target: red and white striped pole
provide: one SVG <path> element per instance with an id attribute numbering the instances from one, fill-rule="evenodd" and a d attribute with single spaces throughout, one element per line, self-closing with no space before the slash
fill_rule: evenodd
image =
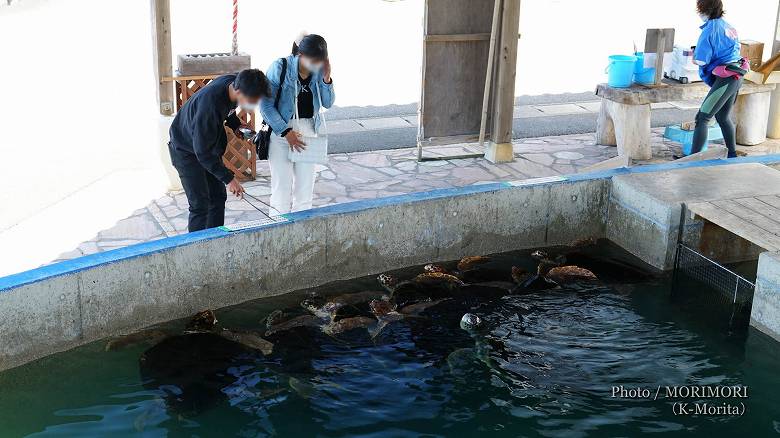
<path id="1" fill-rule="evenodd" d="M 237 56 L 238 52 L 237 32 L 238 14 L 238 0 L 233 0 L 233 17 L 232 38 L 233 36 L 232 43 L 232 54 Z"/>

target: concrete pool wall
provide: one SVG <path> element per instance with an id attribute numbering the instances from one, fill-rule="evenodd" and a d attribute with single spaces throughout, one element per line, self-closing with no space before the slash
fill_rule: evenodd
<path id="1" fill-rule="evenodd" d="M 607 237 L 654 266 L 664 269 L 676 240 L 677 224 L 670 213 L 668 222 L 651 223 L 657 232 L 635 235 L 652 215 L 631 206 L 631 195 L 616 184 L 620 177 L 681 169 L 780 162 L 780 156 L 651 166 L 590 174 L 471 186 L 331 206 L 287 215 L 286 222 L 237 231 L 215 229 L 154 241 L 58 263 L 0 279 L 0 307 L 5 315 L 0 321 L 0 370 L 14 367 L 47 355 L 110 336 L 130 332 L 154 324 L 191 315 L 205 308 L 219 308 L 269 296 L 431 261 L 456 259 L 462 256 L 566 244 L 583 237 Z M 770 277 L 778 268 L 768 268 Z"/>

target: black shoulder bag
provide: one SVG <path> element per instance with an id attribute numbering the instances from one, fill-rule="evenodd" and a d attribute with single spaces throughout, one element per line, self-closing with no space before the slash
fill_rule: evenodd
<path id="1" fill-rule="evenodd" d="M 270 139 L 272 132 L 272 130 L 270 126 L 264 119 L 253 141 L 256 148 L 257 160 L 267 160 L 269 153 Z M 287 58 L 281 58 L 282 66 L 279 85 L 276 97 L 275 96 L 274 108 L 278 110 L 279 103 L 286 75 L 287 65 Z"/>

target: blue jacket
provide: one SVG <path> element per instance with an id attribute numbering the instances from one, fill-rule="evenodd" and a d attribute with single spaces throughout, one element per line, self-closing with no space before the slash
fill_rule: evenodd
<path id="1" fill-rule="evenodd" d="M 701 26 L 702 32 L 694 52 L 694 60 L 700 62 L 700 75 L 703 81 L 712 87 L 716 77 L 711 73 L 716 67 L 737 61 L 741 59 L 739 38 L 736 30 L 724 20 L 721 18 L 716 19 L 710 19 Z"/>
<path id="2" fill-rule="evenodd" d="M 277 135 L 286 129 L 291 118 L 293 118 L 295 108 L 295 94 L 298 78 L 298 56 L 290 55 L 287 58 L 287 65 L 286 76 L 281 93 L 278 109 L 274 108 L 274 104 L 279 88 L 282 65 L 281 58 L 274 61 L 267 70 L 266 75 L 270 84 L 271 92 L 269 97 L 262 100 L 260 107 L 263 118 Z M 312 75 L 311 88 L 313 95 L 315 130 L 319 131 L 322 119 L 318 96 L 321 92 L 322 107 L 330 108 L 335 100 L 335 95 L 333 89 L 333 83 L 329 84 L 324 83 L 322 73 L 318 72 Z"/>

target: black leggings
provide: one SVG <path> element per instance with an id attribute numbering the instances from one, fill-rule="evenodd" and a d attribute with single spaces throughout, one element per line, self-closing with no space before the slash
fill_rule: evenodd
<path id="1" fill-rule="evenodd" d="M 731 113 L 742 83 L 742 78 L 733 77 L 725 78 L 718 77 L 704 101 L 697 115 L 692 147 L 692 153 L 700 152 L 707 140 L 709 125 L 714 116 L 720 126 L 728 153 L 729 158 L 736 157 L 735 127 L 731 119 Z"/>

